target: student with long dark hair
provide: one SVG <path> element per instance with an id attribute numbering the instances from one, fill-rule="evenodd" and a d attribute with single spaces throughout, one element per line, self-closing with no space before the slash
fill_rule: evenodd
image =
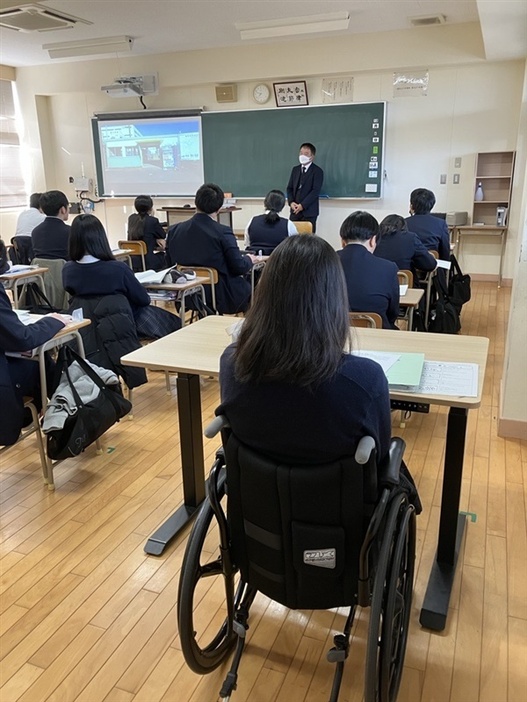
<path id="1" fill-rule="evenodd" d="M 379 234 L 376 247 L 373 255 L 395 262 L 399 270 L 411 270 L 416 280 L 417 270 L 426 271 L 434 270 L 437 264 L 435 258 L 430 254 L 417 235 L 409 231 L 405 219 L 397 214 L 393 214 L 385 217 L 379 225 Z"/>
<path id="2" fill-rule="evenodd" d="M 225 349 L 220 361 L 221 404 L 215 413 L 226 415 L 233 433 L 246 445 L 273 458 L 313 464 L 354 455 L 359 440 L 367 434 L 374 439 L 380 461 L 387 455 L 391 434 L 390 405 L 387 380 L 381 367 L 373 361 L 349 353 L 351 347 L 346 286 L 338 256 L 329 244 L 318 236 L 289 237 L 277 247 L 266 266 L 252 304 L 246 315 L 238 340 Z M 419 498 L 411 477 L 403 464 L 401 481 L 420 512 Z"/>
<path id="3" fill-rule="evenodd" d="M 282 457 L 315 462 L 352 454 L 359 439 L 367 433 L 374 437 L 380 457 L 387 453 L 390 436 L 390 411 L 387 382 L 381 367 L 372 361 L 344 352 L 350 343 L 347 294 L 344 277 L 337 254 L 326 241 L 318 237 L 299 236 L 289 238 L 279 245 L 268 261 L 237 341 L 226 349 L 220 363 L 221 405 L 217 413 L 225 413 L 237 438 L 259 451 Z"/>
<path id="4" fill-rule="evenodd" d="M 181 325 L 180 319 L 166 310 L 150 305 L 150 298 L 146 290 L 139 282 L 128 265 L 115 259 L 110 247 L 104 227 L 98 218 L 89 214 L 83 214 L 76 217 L 72 224 L 70 239 L 70 261 L 65 264 L 62 273 L 64 289 L 74 297 L 89 297 L 121 294 L 127 298 L 133 313 L 138 335 L 142 338 L 159 338 L 179 329 Z"/>
<path id="5" fill-rule="evenodd" d="M 263 255 L 269 255 L 283 240 L 289 236 L 297 234 L 297 229 L 292 221 L 280 216 L 286 202 L 285 194 L 279 190 L 271 190 L 264 199 L 265 214 L 253 217 L 247 226 L 245 232 L 245 249 L 257 254 L 261 251 Z"/>
<path id="6" fill-rule="evenodd" d="M 134 205 L 137 212 L 129 216 L 128 223 L 128 240 L 141 240 L 146 244 L 147 250 L 145 257 L 146 269 L 161 270 L 164 268 L 166 263 L 164 252 L 155 253 L 156 250 L 164 249 L 165 245 L 166 233 L 157 218 L 151 214 L 153 210 L 153 201 L 151 197 L 147 195 L 141 195 L 135 198 Z M 139 257 L 132 257 L 134 269 L 141 270 L 139 263 Z"/>

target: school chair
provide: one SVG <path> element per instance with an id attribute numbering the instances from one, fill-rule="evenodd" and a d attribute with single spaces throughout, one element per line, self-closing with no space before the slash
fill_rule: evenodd
<path id="1" fill-rule="evenodd" d="M 312 223 L 310 222 L 295 221 L 294 224 L 297 230 L 298 234 L 312 234 L 313 230 Z"/>
<path id="2" fill-rule="evenodd" d="M 378 313 L 362 312 L 350 312 L 349 315 L 350 326 L 365 328 L 375 328 L 382 329 L 382 321 L 381 317 Z"/>
<path id="3" fill-rule="evenodd" d="M 146 267 L 145 256 L 147 252 L 147 247 L 145 242 L 141 240 L 121 240 L 117 242 L 120 249 L 126 249 L 130 251 L 132 256 L 139 256 L 141 259 L 142 270 L 145 271 Z"/>
<path id="4" fill-rule="evenodd" d="M 31 414 L 31 423 L 22 429 L 20 434 L 14 445 L 18 443 L 29 436 L 34 433 L 36 436 L 38 448 L 44 483 L 50 485 L 49 472 L 52 468 L 48 463 L 44 447 L 43 437 L 40 425 L 38 413 L 32 397 L 28 396 L 24 396 L 23 400 L 24 408 L 29 410 Z M 1 446 L 0 454 L 12 447 L 10 446 Z M 53 480 L 51 477 L 51 484 L 53 484 Z"/>

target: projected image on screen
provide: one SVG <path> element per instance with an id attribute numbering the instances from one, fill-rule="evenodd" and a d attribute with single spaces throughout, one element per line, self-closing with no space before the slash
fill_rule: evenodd
<path id="1" fill-rule="evenodd" d="M 201 120 L 199 116 L 147 118 L 133 116 L 135 118 L 114 120 L 95 119 L 94 134 L 99 190 L 103 196 L 135 196 L 139 194 L 158 196 L 193 195 L 203 182 L 203 168 L 201 138 Z"/>

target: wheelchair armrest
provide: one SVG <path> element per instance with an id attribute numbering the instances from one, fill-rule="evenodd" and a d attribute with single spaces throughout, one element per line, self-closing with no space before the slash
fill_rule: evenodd
<path id="1" fill-rule="evenodd" d="M 399 484 L 399 473 L 406 445 L 404 440 L 399 437 L 394 437 L 391 441 L 388 453 L 380 465 L 378 470 L 379 482 L 382 485 L 389 485 L 394 486 Z"/>
<path id="2" fill-rule="evenodd" d="M 217 435 L 220 431 L 229 426 L 228 421 L 225 415 L 218 415 L 212 420 L 204 430 L 204 434 L 206 438 L 212 438 Z"/>

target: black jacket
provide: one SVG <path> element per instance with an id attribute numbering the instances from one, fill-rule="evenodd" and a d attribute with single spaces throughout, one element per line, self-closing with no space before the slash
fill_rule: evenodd
<path id="1" fill-rule="evenodd" d="M 252 260 L 240 251 L 235 236 L 230 228 L 220 224 L 204 213 L 197 213 L 190 219 L 176 225 L 169 230 L 166 248 L 168 265 L 203 266 L 218 269 L 219 280 L 216 286 L 216 299 L 217 309 L 220 314 L 233 314 L 248 309 L 251 290 L 251 285 L 244 275 L 252 269 Z M 206 285 L 207 303 L 211 305 L 209 286 Z"/>
<path id="2" fill-rule="evenodd" d="M 396 264 L 381 258 L 377 258 L 361 244 L 349 244 L 337 252 L 340 258 L 344 271 L 348 293 L 350 311 L 357 312 L 375 312 L 381 316 L 383 323 L 383 328 L 397 328 L 395 322 L 399 313 L 399 285 Z"/>
<path id="3" fill-rule="evenodd" d="M 137 334 L 135 322 L 130 304 L 125 296 L 120 294 L 86 297 L 76 296 L 72 298 L 69 311 L 82 308 L 83 316 L 93 321 L 90 325 L 79 330 L 84 343 L 86 358 L 92 363 L 112 370 L 121 377 L 129 388 L 134 388 L 147 382 L 146 371 L 142 369 L 123 365 L 120 360 L 122 356 L 141 347 Z"/>
<path id="4" fill-rule="evenodd" d="M 417 214 L 406 218 L 408 230 L 416 234 L 427 249 L 437 251 L 440 259 L 449 261 L 450 257 L 450 242 L 448 226 L 445 220 L 430 214 Z"/>
<path id="5" fill-rule="evenodd" d="M 36 258 L 69 260 L 69 242 L 70 226 L 65 224 L 60 218 L 47 216 L 44 221 L 33 229 L 31 236 L 32 245 L 35 259 Z"/>
<path id="6" fill-rule="evenodd" d="M 428 251 L 417 235 L 412 232 L 399 231 L 394 233 L 384 235 L 378 239 L 376 247 L 374 251 L 374 255 L 394 262 L 397 266 L 399 270 L 409 270 L 413 272 L 415 279 L 417 270 L 428 271 L 434 270 L 436 266 L 436 260 Z"/>
<path id="7" fill-rule="evenodd" d="M 312 162 L 306 172 L 300 189 L 301 169 L 301 165 L 293 167 L 290 176 L 287 188 L 287 197 L 289 206 L 293 201 L 303 206 L 302 216 L 306 218 L 316 218 L 319 213 L 319 198 L 321 189 L 323 184 L 324 174 L 323 170 Z"/>

